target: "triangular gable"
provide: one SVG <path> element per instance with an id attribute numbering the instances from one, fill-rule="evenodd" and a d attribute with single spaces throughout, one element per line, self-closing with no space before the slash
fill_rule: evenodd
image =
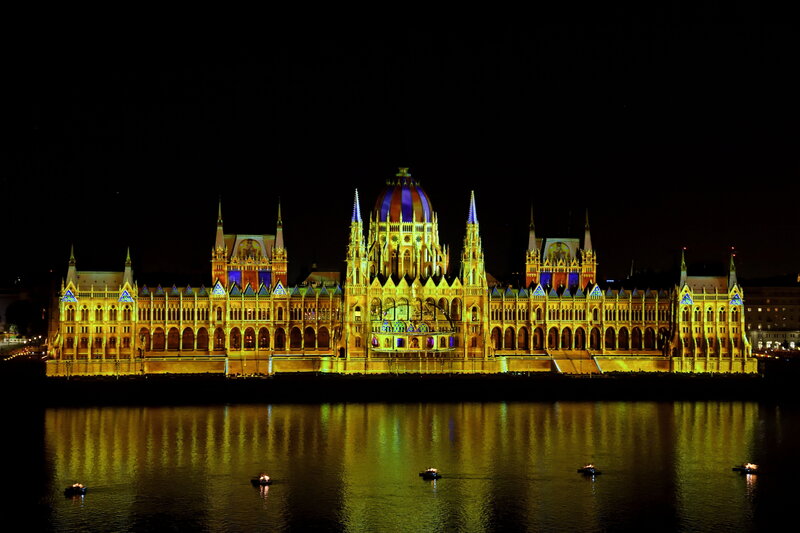
<path id="1" fill-rule="evenodd" d="M 284 296 L 287 294 L 285 289 L 281 282 L 282 281 L 278 281 L 275 286 L 274 291 L 273 289 L 273 294 L 277 296 Z"/>
<path id="2" fill-rule="evenodd" d="M 295 284 L 295 286 L 291 288 L 289 292 L 290 296 L 294 297 L 295 296 L 302 296 L 302 294 L 297 286 Z"/>
<path id="3" fill-rule="evenodd" d="M 621 288 L 618 294 L 618 297 L 622 298 L 623 297 L 627 297 L 628 295 L 628 293 L 623 289 L 625 288 Z"/>
<path id="4" fill-rule="evenodd" d="M 239 296 L 242 294 L 241 290 L 238 285 L 239 284 L 233 283 L 229 293 L 232 296 Z"/>
<path id="5" fill-rule="evenodd" d="M 72 291 L 68 289 L 69 290 L 66 290 L 61 300 L 63 302 L 68 302 L 77 303 L 77 299 Z"/>
<path id="6" fill-rule="evenodd" d="M 267 289 L 265 285 L 262 283 L 260 287 L 258 292 L 258 296 L 268 296 L 269 294 Z"/>
<path id="7" fill-rule="evenodd" d="M 743 305 L 743 302 L 739 294 L 734 294 L 730 301 L 730 305 Z"/>
<path id="8" fill-rule="evenodd" d="M 204 285 L 201 285 L 201 287 L 198 292 L 198 296 L 208 296 L 208 294 L 207 290 Z"/>
<path id="9" fill-rule="evenodd" d="M 572 295 L 568 287 L 567 287 L 562 294 L 562 297 L 572 297 Z"/>
<path id="10" fill-rule="evenodd" d="M 490 295 L 493 297 L 498 297 L 498 298 L 502 296 L 496 286 L 495 287 L 494 286 L 490 292 Z"/>
<path id="11" fill-rule="evenodd" d="M 244 296 L 255 296 L 255 292 L 252 287 L 250 283 L 248 283 L 246 287 L 244 292 Z"/>
<path id="12" fill-rule="evenodd" d="M 142 288 L 140 291 L 140 296 L 146 296 L 150 295 L 150 292 L 147 286 L 145 285 L 144 284 Z"/>
<path id="13" fill-rule="evenodd" d="M 638 288 L 637 290 L 636 288 L 632 291 L 631 296 L 636 297 L 640 296 L 639 295 Z"/>
<path id="14" fill-rule="evenodd" d="M 436 286 L 435 282 L 434 282 L 432 277 L 429 277 L 424 284 L 425 288 L 435 288 Z"/>
<path id="15" fill-rule="evenodd" d="M 514 291 L 509 287 L 505 292 L 505 296 L 509 298 L 514 298 L 516 295 Z"/>
<path id="16" fill-rule="evenodd" d="M 118 301 L 121 302 L 129 303 L 133 303 L 134 301 L 130 294 L 128 290 L 126 289 L 127 290 L 123 290 L 119 297 Z M 66 301 L 68 300 L 64 300 L 62 301 Z"/>
<path id="17" fill-rule="evenodd" d="M 682 305 L 693 305 L 693 300 L 691 296 L 687 291 L 682 297 L 680 303 Z"/>
<path id="18" fill-rule="evenodd" d="M 339 287 L 338 283 L 334 291 L 334 295 L 342 295 L 343 293 L 343 292 L 340 285 Z"/>
<path id="19" fill-rule="evenodd" d="M 602 292 L 599 286 L 600 285 L 595 285 L 592 289 L 589 294 L 589 298 L 602 298 L 603 296 Z"/>
<path id="20" fill-rule="evenodd" d="M 457 276 L 450 285 L 452 289 L 453 288 L 461 288 L 462 286 L 462 284 L 459 278 Z"/>
<path id="21" fill-rule="evenodd" d="M 548 294 L 549 297 L 557 297 L 559 296 L 555 288 L 556 287 L 552 287 Z"/>
<path id="22" fill-rule="evenodd" d="M 372 280 L 371 287 L 374 288 L 380 288 L 381 286 L 381 284 L 377 276 Z"/>
<path id="23" fill-rule="evenodd" d="M 319 296 L 328 296 L 329 294 L 324 285 L 323 285 L 320 290 L 319 292 Z"/>
<path id="24" fill-rule="evenodd" d="M 525 288 L 521 288 L 518 293 L 518 297 L 521 298 L 528 297 L 528 293 Z"/>
<path id="25" fill-rule="evenodd" d="M 187 286 L 184 290 L 184 295 L 194 295 L 195 293 L 194 289 L 189 285 L 187 285 Z"/>
<path id="26" fill-rule="evenodd" d="M 221 281 L 217 280 L 212 290 L 212 295 L 215 296 L 224 296 L 227 294 L 226 293 L 225 289 L 221 283 Z"/>
<path id="27" fill-rule="evenodd" d="M 165 294 L 163 289 L 159 284 L 156 289 L 155 293 L 153 293 L 157 296 L 160 296 Z"/>
<path id="28" fill-rule="evenodd" d="M 384 283 L 384 288 L 395 288 L 396 286 L 393 279 L 390 276 L 388 279 L 387 277 L 385 284 Z"/>
<path id="29" fill-rule="evenodd" d="M 579 287 L 575 295 L 575 298 L 585 298 L 585 294 L 581 288 Z"/>
<path id="30" fill-rule="evenodd" d="M 180 291 L 175 284 L 171 289 L 171 293 L 169 293 L 173 296 L 180 296 L 181 292 Z"/>
<path id="31" fill-rule="evenodd" d="M 402 288 L 404 289 L 409 287 L 409 286 L 404 275 L 397 284 L 397 287 Z"/>
<path id="32" fill-rule="evenodd" d="M 615 296 L 614 293 L 610 287 L 609 287 L 606 292 L 605 295 L 607 298 L 612 298 Z"/>
<path id="33" fill-rule="evenodd" d="M 533 296 L 538 296 L 542 297 L 546 296 L 546 294 L 541 284 L 537 284 L 537 285 L 533 292 Z"/>

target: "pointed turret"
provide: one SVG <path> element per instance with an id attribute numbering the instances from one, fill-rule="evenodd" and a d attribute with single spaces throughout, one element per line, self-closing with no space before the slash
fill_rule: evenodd
<path id="1" fill-rule="evenodd" d="M 277 225 L 274 245 L 272 253 L 272 270 L 273 282 L 276 283 L 279 281 L 285 286 L 287 285 L 287 272 L 288 266 L 287 253 L 285 248 L 283 230 L 280 199 L 278 202 Z"/>
<path id="2" fill-rule="evenodd" d="M 280 199 L 278 203 L 277 225 L 275 243 L 275 249 L 285 249 L 284 244 L 282 224 L 281 208 Z"/>
<path id="3" fill-rule="evenodd" d="M 729 290 L 738 284 L 735 264 L 734 260 L 735 256 L 735 252 L 732 248 L 730 258 L 729 271 L 728 288 Z"/>
<path id="4" fill-rule="evenodd" d="M 225 244 L 224 239 L 223 224 L 221 203 L 221 199 L 220 197 L 218 208 L 218 214 L 216 234 L 215 247 L 217 251 L 224 251 Z"/>
<path id="5" fill-rule="evenodd" d="M 687 278 L 687 269 L 685 259 L 685 247 L 681 249 L 681 252 L 680 279 L 679 284 L 681 288 L 686 284 Z"/>
<path id="6" fill-rule="evenodd" d="M 588 208 L 586 211 L 585 233 L 584 240 L 584 244 L 583 249 L 586 251 L 591 251 L 592 249 L 589 220 L 588 215 Z"/>
<path id="7" fill-rule="evenodd" d="M 529 233 L 528 251 L 531 252 L 535 251 L 537 248 L 537 244 L 536 240 L 534 219 L 533 212 L 533 206 L 531 204 L 531 207 Z"/>
<path id="8" fill-rule="evenodd" d="M 466 227 L 466 232 L 462 254 L 461 275 L 462 281 L 464 285 L 476 285 L 485 284 L 484 259 L 481 241 L 479 233 L 479 227 L 475 202 L 474 191 L 471 191 L 470 202 Z"/>
<path id="9" fill-rule="evenodd" d="M 478 224 L 477 214 L 475 204 L 474 189 L 471 193 L 468 215 L 467 224 Z"/>
<path id="10" fill-rule="evenodd" d="M 126 256 L 125 265 L 122 284 L 125 285 L 126 283 L 132 287 L 133 285 L 133 279 L 132 264 L 130 256 L 130 247 L 127 248 Z"/>
<path id="11" fill-rule="evenodd" d="M 66 282 L 67 284 L 71 283 L 77 287 L 77 280 L 76 261 L 74 255 L 74 245 L 71 245 L 69 263 L 67 277 Z"/>
<path id="12" fill-rule="evenodd" d="M 358 191 L 356 188 L 355 191 L 353 210 L 351 220 L 351 222 L 357 222 L 361 223 L 362 222 L 360 206 Z"/>

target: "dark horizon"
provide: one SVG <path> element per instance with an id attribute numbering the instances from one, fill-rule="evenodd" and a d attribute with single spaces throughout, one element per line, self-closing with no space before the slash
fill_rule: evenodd
<path id="1" fill-rule="evenodd" d="M 523 269 L 531 204 L 539 237 L 583 237 L 583 219 L 588 208 L 600 280 L 624 278 L 631 270 L 674 271 L 681 248 L 687 247 L 687 263 L 727 266 L 731 246 L 736 248 L 739 277 L 752 278 L 797 272 L 798 219 L 791 206 L 798 193 L 798 110 L 793 52 L 800 39 L 792 28 L 762 25 L 745 16 L 727 21 L 659 25 L 628 17 L 608 26 L 541 26 L 480 32 L 411 28 L 387 35 L 279 32 L 263 38 L 231 43 L 110 43 L 106 48 L 87 43 L 39 41 L 11 62 L 12 93 L 6 123 L 10 152 L 0 159 L 9 260 L 0 266 L 0 280 L 31 272 L 66 269 L 70 245 L 74 244 L 79 270 L 121 270 L 130 245 L 135 273 L 185 272 L 185 279 L 163 279 L 164 285 L 208 278 L 218 199 L 222 199 L 226 233 L 274 233 L 279 196 L 281 201 L 291 281 L 312 263 L 331 270 L 343 264 L 354 189 L 358 187 L 365 220 L 385 182 L 403 165 L 427 192 L 440 219 L 440 239 L 451 248 L 451 272 L 457 273 L 470 192 L 474 189 L 488 271 L 502 280 Z"/>

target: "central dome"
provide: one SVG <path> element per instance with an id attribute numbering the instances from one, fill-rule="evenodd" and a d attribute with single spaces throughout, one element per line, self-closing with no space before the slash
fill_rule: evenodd
<path id="1" fill-rule="evenodd" d="M 384 189 L 378 196 L 375 207 L 375 217 L 377 221 L 382 222 L 388 221 L 399 222 L 401 215 L 404 222 L 431 222 L 433 214 L 431 203 L 426 193 L 410 175 L 407 168 L 400 168 L 395 180 L 389 181 Z"/>

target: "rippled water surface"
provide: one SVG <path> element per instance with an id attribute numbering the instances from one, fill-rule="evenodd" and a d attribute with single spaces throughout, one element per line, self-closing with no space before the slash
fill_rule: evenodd
<path id="1" fill-rule="evenodd" d="M 66 531 L 250 531 L 254 530 L 381 531 L 598 531 L 621 530 L 739 531 L 771 529 L 780 517 L 792 515 L 794 481 L 790 469 L 800 448 L 800 414 L 797 410 L 745 402 L 629 403 L 557 403 L 337 404 L 194 407 L 128 407 L 52 409 L 31 413 L 11 424 L 25 436 L 15 441 L 16 474 L 25 477 L 18 498 L 34 529 Z M 90 492 L 82 499 L 66 499 L 61 491 L 74 480 L 86 483 Z M 760 476 L 744 476 L 730 471 L 733 465 L 752 460 L 763 465 Z M 276 481 L 264 491 L 251 486 L 248 479 L 264 470 Z M 592 480 L 577 474 L 576 468 L 591 460 L 604 472 Z M 429 466 L 438 467 L 445 476 L 436 482 L 423 481 L 417 473 Z"/>

